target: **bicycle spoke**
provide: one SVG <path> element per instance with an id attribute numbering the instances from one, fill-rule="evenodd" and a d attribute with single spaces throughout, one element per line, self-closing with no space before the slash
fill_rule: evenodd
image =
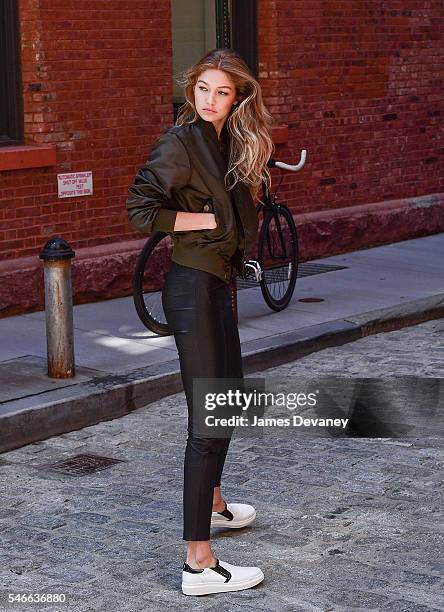
<path id="1" fill-rule="evenodd" d="M 162 302 L 162 288 L 164 283 L 165 277 L 170 265 L 170 257 L 172 249 L 172 242 L 170 236 L 163 239 L 159 245 L 153 251 L 147 261 L 145 267 L 142 286 L 143 290 L 143 298 L 146 309 L 150 316 L 159 323 L 167 324 L 163 309 Z"/>
<path id="2" fill-rule="evenodd" d="M 273 214 L 267 217 L 260 243 L 260 258 L 263 271 L 263 280 L 262 285 L 264 296 L 269 306 L 277 310 L 284 308 L 287 304 L 293 292 L 297 270 L 297 245 L 294 225 L 289 211 L 282 206 L 273 210 Z"/>
<path id="3" fill-rule="evenodd" d="M 285 247 L 285 241 L 288 240 L 289 228 L 282 216 L 277 225 L 275 218 L 270 222 L 269 229 L 267 236 L 267 250 L 265 254 L 265 268 L 264 273 L 269 290 L 273 298 L 278 301 L 284 296 L 287 290 L 289 282 L 289 264 L 287 250 Z"/>
<path id="4" fill-rule="evenodd" d="M 146 243 L 136 263 L 133 281 L 133 294 L 136 310 L 141 320 L 148 329 L 160 335 L 168 335 L 170 331 L 164 314 L 162 300 L 162 290 L 171 262 L 171 256 L 173 244 L 170 236 L 162 232 L 155 232 Z"/>

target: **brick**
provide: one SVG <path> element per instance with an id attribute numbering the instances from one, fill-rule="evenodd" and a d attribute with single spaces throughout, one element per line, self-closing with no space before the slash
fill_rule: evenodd
<path id="1" fill-rule="evenodd" d="M 288 135 L 278 146 L 275 156 L 289 162 L 299 158 L 300 149 L 308 149 L 308 165 L 299 175 L 286 174 L 282 185 L 288 205 L 296 212 L 334 209 L 443 192 L 442 168 L 444 151 L 442 81 L 440 47 L 444 27 L 438 2 L 411 0 L 407 9 L 394 1 L 389 8 L 375 9 L 371 3 L 357 2 L 351 11 L 349 0 L 321 3 L 310 0 L 264 0 L 258 4 L 259 67 L 264 100 L 277 125 L 289 125 Z M 56 223 L 58 212 L 68 212 L 64 238 L 75 248 L 85 243 L 100 244 L 141 237 L 127 222 L 125 203 L 127 189 L 158 135 L 172 123 L 172 96 L 170 2 L 163 0 L 132 3 L 127 7 L 116 0 L 109 0 L 104 7 L 82 0 L 20 0 L 25 143 L 56 143 L 58 164 L 43 169 L 9 170 L 0 174 L 0 205 L 13 198 L 1 211 L 6 224 L 0 236 L 0 258 L 28 256 L 32 237 L 36 239 L 35 254 L 41 228 Z M 93 170 L 94 198 L 57 199 L 57 173 Z M 32 219 L 35 235 L 26 235 L 26 245 L 8 239 L 3 232 L 23 230 L 23 220 Z M 105 221 L 99 214 L 113 201 L 113 217 Z M 97 234 L 97 224 L 84 221 L 100 217 L 104 236 Z"/>

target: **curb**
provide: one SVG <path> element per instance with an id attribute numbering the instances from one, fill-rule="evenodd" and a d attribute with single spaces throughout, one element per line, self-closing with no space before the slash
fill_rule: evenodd
<path id="1" fill-rule="evenodd" d="M 106 375 L 39 395 L 39 403 L 30 407 L 28 398 L 7 402 L 0 407 L 0 452 L 5 452 L 58 435 L 123 416 L 146 405 L 183 390 L 178 359 L 162 364 L 141 368 L 124 375 Z M 444 316 L 444 293 L 398 305 L 303 328 L 298 330 L 249 341 L 242 344 L 244 374 L 265 370 L 327 348 L 342 345 L 376 333 L 392 331 Z"/>

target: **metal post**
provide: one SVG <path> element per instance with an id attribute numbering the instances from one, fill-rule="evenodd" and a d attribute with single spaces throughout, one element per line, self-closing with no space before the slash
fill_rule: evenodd
<path id="1" fill-rule="evenodd" d="M 39 256 L 44 262 L 45 305 L 46 317 L 47 352 L 48 376 L 54 378 L 69 378 L 75 376 L 73 328 L 72 290 L 71 279 L 71 259 L 75 254 L 66 241 L 59 237 L 54 237 L 46 243 Z"/>

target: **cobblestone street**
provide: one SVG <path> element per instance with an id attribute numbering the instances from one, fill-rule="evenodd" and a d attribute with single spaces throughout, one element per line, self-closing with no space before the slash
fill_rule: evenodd
<path id="1" fill-rule="evenodd" d="M 221 489 L 227 501 L 251 503 L 257 508 L 257 518 L 251 527 L 239 530 L 213 530 L 215 556 L 236 565 L 259 565 L 265 573 L 265 582 L 250 590 L 188 599 L 180 590 L 182 563 L 185 557 L 185 544 L 182 540 L 182 471 L 186 426 L 186 404 L 183 392 L 119 418 L 0 454 L 0 610 L 130 611 L 206 610 L 303 612 L 314 611 L 381 610 L 408 612 L 443 610 L 442 481 L 444 442 L 441 437 L 414 437 L 402 439 L 308 438 L 295 439 L 266 432 L 262 438 L 236 437 L 230 445 Z M 306 375 L 385 376 L 406 374 L 442 378 L 444 370 L 443 320 L 434 320 L 412 327 L 367 337 L 350 344 L 324 350 L 280 367 L 257 373 L 257 377 Z M 110 468 L 88 475 L 70 475 L 51 469 L 51 464 L 85 452 L 121 460 Z M 8 594 L 65 593 L 66 603 L 8 603 Z"/>

